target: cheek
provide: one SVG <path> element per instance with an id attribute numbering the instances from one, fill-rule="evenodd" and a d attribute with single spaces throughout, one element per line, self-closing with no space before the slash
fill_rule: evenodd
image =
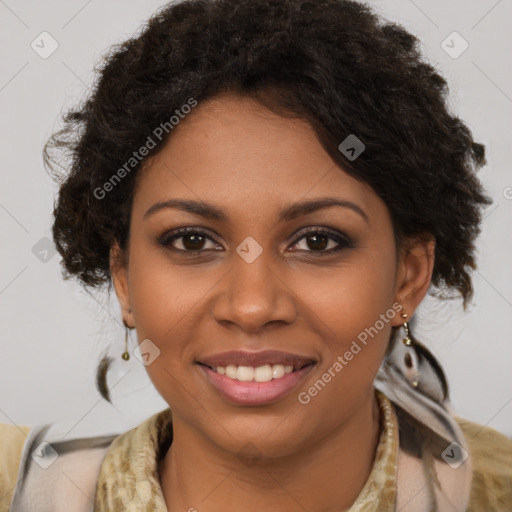
<path id="1" fill-rule="evenodd" d="M 342 264 L 326 268 L 319 271 L 304 272 L 294 287 L 294 291 L 307 305 L 312 311 L 325 321 L 328 327 L 332 327 L 333 331 L 347 333 L 344 337 L 357 335 L 357 332 L 374 323 L 392 304 L 394 291 L 394 263 L 392 250 L 379 252 L 366 249 L 354 251 L 347 260 Z"/>
<path id="2" fill-rule="evenodd" d="M 352 389 L 368 386 L 376 374 L 384 356 L 392 327 L 391 321 L 398 313 L 392 308 L 394 297 L 394 252 L 390 250 L 379 253 L 372 251 L 360 251 L 360 257 L 354 256 L 347 265 L 332 269 L 323 277 L 302 281 L 304 288 L 299 294 L 307 298 L 308 309 L 312 311 L 311 322 L 315 319 L 328 355 L 321 371 L 329 370 L 337 360 L 343 367 L 338 366 L 330 371 L 345 377 L 335 379 L 341 387 L 349 383 Z M 310 290 L 306 296 L 306 290 Z"/>
<path id="3" fill-rule="evenodd" d="M 218 272 L 205 272 L 204 268 L 171 264 L 164 250 L 144 247 L 141 241 L 130 257 L 130 299 L 139 343 L 148 338 L 159 350 L 159 356 L 145 369 L 157 389 L 166 400 L 179 393 L 187 395 L 187 389 L 181 389 L 189 371 L 195 345 L 193 342 L 194 334 L 206 317 L 205 306 L 205 298 L 208 290 L 212 290 L 219 279 Z"/>
<path id="4" fill-rule="evenodd" d="M 130 299 L 138 335 L 154 339 L 155 343 L 168 337 L 174 328 L 184 321 L 204 295 L 205 287 L 205 282 L 192 277 L 189 270 L 184 270 L 170 263 L 164 249 L 147 247 L 141 241 L 130 256 Z"/>
<path id="5" fill-rule="evenodd" d="M 189 323 L 198 294 L 191 287 L 193 283 L 185 283 L 168 266 L 137 254 L 130 261 L 130 297 L 137 337 L 142 349 L 145 342 L 157 356 L 145 369 L 155 388 L 167 402 L 175 402 L 180 394 L 180 387 L 184 381 L 182 373 L 186 370 L 181 362 L 185 359 L 187 346 L 184 331 L 191 328 Z M 150 344 L 144 340 L 150 340 Z"/>
<path id="6" fill-rule="evenodd" d="M 333 426 L 356 410 L 363 397 L 367 396 L 384 358 L 391 332 L 391 320 L 397 314 L 388 299 L 387 293 L 374 290 L 362 290 L 360 286 L 356 292 L 343 298 L 324 304 L 326 308 L 317 308 L 315 312 L 320 318 L 318 324 L 324 347 L 324 355 L 321 365 L 297 397 L 300 403 L 307 406 L 309 414 L 304 421 L 312 430 Z M 317 422 L 322 417 L 322 427 L 318 427 Z M 331 404 L 339 404 L 334 409 Z"/>

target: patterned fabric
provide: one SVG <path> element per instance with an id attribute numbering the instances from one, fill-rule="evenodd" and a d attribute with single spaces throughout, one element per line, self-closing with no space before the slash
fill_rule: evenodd
<path id="1" fill-rule="evenodd" d="M 172 419 L 171 410 L 167 408 L 149 418 L 137 427 L 117 437 L 111 445 L 102 463 L 98 480 L 94 512 L 167 512 L 166 506 L 159 480 L 158 471 L 158 457 L 161 447 L 172 431 Z"/>
<path id="2" fill-rule="evenodd" d="M 158 474 L 158 462 L 165 453 L 172 438 L 172 413 L 168 408 L 149 418 L 140 425 L 116 438 L 109 449 L 101 467 L 96 496 L 95 512 L 167 512 Z M 348 512 L 390 512 L 395 510 L 397 463 L 399 444 L 397 418 L 391 403 L 384 394 L 375 390 L 381 413 L 381 433 L 372 470 L 356 501 Z"/>
<path id="3" fill-rule="evenodd" d="M 390 401 L 384 394 L 376 390 L 378 400 L 381 412 L 381 435 L 377 448 L 373 468 L 362 490 L 353 506 L 349 510 L 349 512 L 390 512 L 395 510 L 397 473 L 399 445 L 399 433 L 397 417 Z"/>

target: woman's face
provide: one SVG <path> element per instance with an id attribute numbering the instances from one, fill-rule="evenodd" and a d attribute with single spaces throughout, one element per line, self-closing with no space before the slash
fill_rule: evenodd
<path id="1" fill-rule="evenodd" d="M 421 246 L 409 260 L 396 254 L 391 218 L 384 202 L 366 185 L 352 178 L 335 164 L 316 139 L 313 130 L 305 121 L 281 118 L 248 99 L 225 95 L 198 105 L 176 128 L 165 148 L 147 163 L 138 181 L 132 208 L 128 267 L 112 267 L 115 287 L 129 325 L 135 326 L 152 382 L 173 411 L 175 422 L 181 422 L 221 447 L 236 452 L 251 442 L 261 454 L 284 455 L 311 445 L 348 420 L 371 397 L 372 383 L 383 358 L 393 325 L 401 325 L 399 298 L 409 316 L 426 291 L 430 280 L 433 246 Z M 166 202 L 178 201 L 187 207 L 177 208 Z M 327 200 L 338 205 L 314 207 Z M 233 368 L 215 371 L 216 366 Z"/>

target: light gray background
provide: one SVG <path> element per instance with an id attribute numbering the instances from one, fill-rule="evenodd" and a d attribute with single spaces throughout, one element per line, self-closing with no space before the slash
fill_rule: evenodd
<path id="1" fill-rule="evenodd" d="M 115 296 L 110 303 L 106 297 L 87 295 L 74 281 L 62 281 L 58 257 L 50 246 L 45 261 L 45 237 L 50 238 L 51 215 L 56 186 L 43 169 L 41 154 L 43 143 L 58 125 L 59 115 L 81 98 L 94 79 L 93 68 L 107 47 L 133 34 L 154 10 L 164 4 L 157 0 L 79 0 L 0 0 L 0 106 L 1 110 L 0 261 L 0 423 L 32 424 L 59 421 L 67 425 L 70 435 L 131 428 L 150 415 L 167 406 L 147 378 L 144 367 L 133 356 L 129 364 L 119 359 L 124 347 L 124 332 Z M 419 309 L 420 323 L 413 333 L 431 348 L 444 365 L 451 387 L 453 408 L 460 415 L 512 435 L 512 269 L 512 214 L 511 135 L 512 100 L 510 20 L 512 16 L 511 0 L 450 1 L 438 0 L 375 0 L 369 3 L 387 19 L 400 22 L 421 39 L 423 51 L 450 83 L 452 108 L 468 123 L 478 141 L 486 143 L 489 163 L 479 174 L 494 202 L 487 211 L 478 245 L 479 269 L 474 274 L 475 298 L 468 312 L 463 312 L 459 301 L 442 303 L 429 298 Z M 102 400 L 94 387 L 94 371 L 100 356 L 106 348 L 117 359 L 110 376 L 115 407 Z M 470 46 L 457 58 L 450 57 L 440 44 L 456 30 Z M 42 46 L 39 35 L 46 30 L 60 46 L 45 60 L 30 47 L 33 41 Z M 453 36 L 447 40 L 452 53 L 462 47 Z"/>

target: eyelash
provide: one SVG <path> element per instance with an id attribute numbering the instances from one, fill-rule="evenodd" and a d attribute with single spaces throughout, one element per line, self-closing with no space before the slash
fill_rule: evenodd
<path id="1" fill-rule="evenodd" d="M 306 252 L 315 254 L 317 256 L 326 256 L 340 251 L 344 249 L 349 249 L 355 247 L 349 238 L 336 232 L 326 228 L 309 228 L 302 231 L 292 244 L 292 247 L 296 245 L 304 238 L 311 234 L 318 234 L 326 236 L 337 243 L 338 247 L 320 251 L 308 250 Z M 212 252 L 211 249 L 190 250 L 178 249 L 171 246 L 172 242 L 186 235 L 200 235 L 216 243 L 209 234 L 197 228 L 183 228 L 178 230 L 165 233 L 158 240 L 158 244 L 168 250 L 180 253 L 186 253 L 192 255 L 197 255 L 206 252 Z"/>

